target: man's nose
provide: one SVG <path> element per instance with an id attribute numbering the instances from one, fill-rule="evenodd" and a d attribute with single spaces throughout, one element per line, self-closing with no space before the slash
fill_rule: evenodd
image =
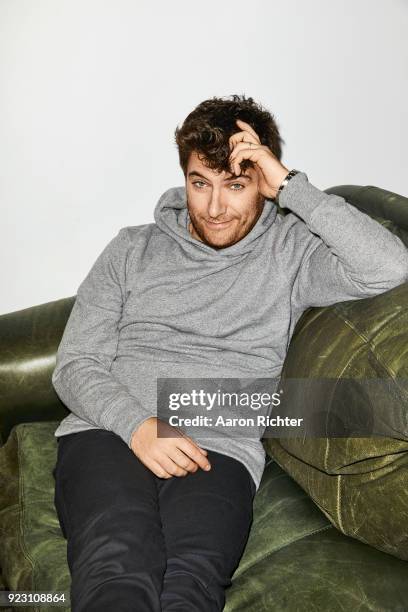
<path id="1" fill-rule="evenodd" d="M 216 218 L 225 214 L 227 207 L 225 203 L 222 199 L 219 193 L 213 192 L 208 208 L 208 216 L 211 218 Z"/>

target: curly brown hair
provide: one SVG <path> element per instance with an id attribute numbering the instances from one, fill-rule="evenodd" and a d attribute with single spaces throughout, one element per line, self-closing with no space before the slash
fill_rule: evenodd
<path id="1" fill-rule="evenodd" d="M 178 151 L 180 164 L 185 176 L 190 155 L 193 151 L 197 153 L 202 163 L 213 170 L 230 172 L 229 161 L 230 150 L 228 141 L 230 136 L 240 130 L 235 119 L 241 119 L 251 125 L 258 135 L 262 144 L 268 146 L 277 159 L 281 161 L 282 151 L 282 144 L 286 143 L 280 136 L 277 124 L 273 115 L 250 97 L 247 98 L 243 95 L 234 94 L 230 96 L 220 97 L 215 96 L 200 103 L 186 118 L 181 127 L 175 128 L 175 140 Z M 244 159 L 240 164 L 243 171 L 248 167 L 253 167 L 253 161 Z"/>

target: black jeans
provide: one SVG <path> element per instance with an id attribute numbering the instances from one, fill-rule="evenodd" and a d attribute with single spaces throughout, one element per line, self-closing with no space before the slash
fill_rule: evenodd
<path id="1" fill-rule="evenodd" d="M 208 458 L 212 466 L 210 471 L 198 470 L 183 477 L 159 478 L 142 463 L 120 437 L 110 431 L 94 429 L 62 436 L 58 440 L 58 458 L 53 472 L 55 479 L 55 504 L 62 531 L 67 541 L 67 559 L 71 577 L 71 612 L 101 612 L 108 610 L 143 612 L 167 611 L 210 612 L 223 610 L 225 603 L 225 591 L 244 551 L 252 522 L 252 512 L 255 484 L 246 467 L 239 461 L 223 454 L 208 450 Z"/>

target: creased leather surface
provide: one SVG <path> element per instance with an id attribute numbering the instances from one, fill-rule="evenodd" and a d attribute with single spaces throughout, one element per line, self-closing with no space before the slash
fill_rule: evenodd
<path id="1" fill-rule="evenodd" d="M 62 592 L 69 593 L 70 577 L 66 559 L 66 543 L 61 532 L 53 500 L 54 496 L 54 482 L 52 471 L 56 461 L 57 445 L 53 438 L 56 422 L 21 424 L 14 427 L 6 443 L 0 450 L 0 564 L 2 568 L 3 579 L 8 590 Z M 43 612 L 47 610 L 69 610 L 69 607 L 32 606 L 23 608 L 34 612 Z"/>
<path id="2" fill-rule="evenodd" d="M 408 560 L 408 436 L 396 431 L 396 437 L 348 438 L 292 438 L 264 440 L 265 449 L 309 494 L 339 530 L 400 558 Z M 374 407 L 386 407 L 384 413 L 392 419 L 399 414 L 402 421 L 408 412 L 408 403 L 406 382 L 408 378 L 408 282 L 378 296 L 354 302 L 344 302 L 327 309 L 318 309 L 295 330 L 282 374 L 282 382 L 286 378 L 338 378 L 340 382 L 323 411 L 330 413 L 338 402 L 346 402 L 357 410 L 361 408 L 361 396 L 352 385 L 341 384 L 346 379 L 387 379 L 387 392 L 380 393 L 381 386 L 373 386 L 371 395 L 362 399 Z M 313 393 L 305 394 L 303 400 L 306 407 L 314 403 Z"/>

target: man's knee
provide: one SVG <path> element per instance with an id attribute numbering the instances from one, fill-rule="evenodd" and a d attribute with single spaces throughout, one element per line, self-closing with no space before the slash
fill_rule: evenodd
<path id="1" fill-rule="evenodd" d="M 164 578 L 162 594 L 162 610 L 171 609 L 177 604 L 190 604 L 192 609 L 210 612 L 222 610 L 225 603 L 225 590 L 231 583 L 229 572 L 225 565 L 225 561 L 219 553 L 215 552 L 211 554 L 207 551 L 198 551 L 194 553 L 186 553 L 168 558 Z"/>
<path id="2" fill-rule="evenodd" d="M 89 562 L 102 560 L 117 559 L 120 568 L 124 563 L 142 569 L 153 568 L 161 564 L 165 567 L 165 545 L 163 535 L 161 531 L 160 517 L 147 513 L 143 508 L 113 504 L 83 518 L 80 524 L 71 526 L 69 537 L 69 546 L 72 555 L 88 558 Z M 113 563 L 111 567 L 117 567 Z"/>
<path id="3" fill-rule="evenodd" d="M 151 612 L 160 610 L 160 596 L 166 564 L 166 557 L 164 545 L 160 538 L 145 525 L 137 523 L 137 519 L 128 508 L 114 512 L 110 509 L 101 510 L 100 515 L 89 518 L 83 530 L 74 530 L 68 540 L 67 552 L 72 581 L 71 596 L 76 606 L 73 610 L 110 610 L 109 602 L 116 603 L 111 609 L 135 610 L 135 602 L 139 602 L 136 607 L 141 611 Z"/>

